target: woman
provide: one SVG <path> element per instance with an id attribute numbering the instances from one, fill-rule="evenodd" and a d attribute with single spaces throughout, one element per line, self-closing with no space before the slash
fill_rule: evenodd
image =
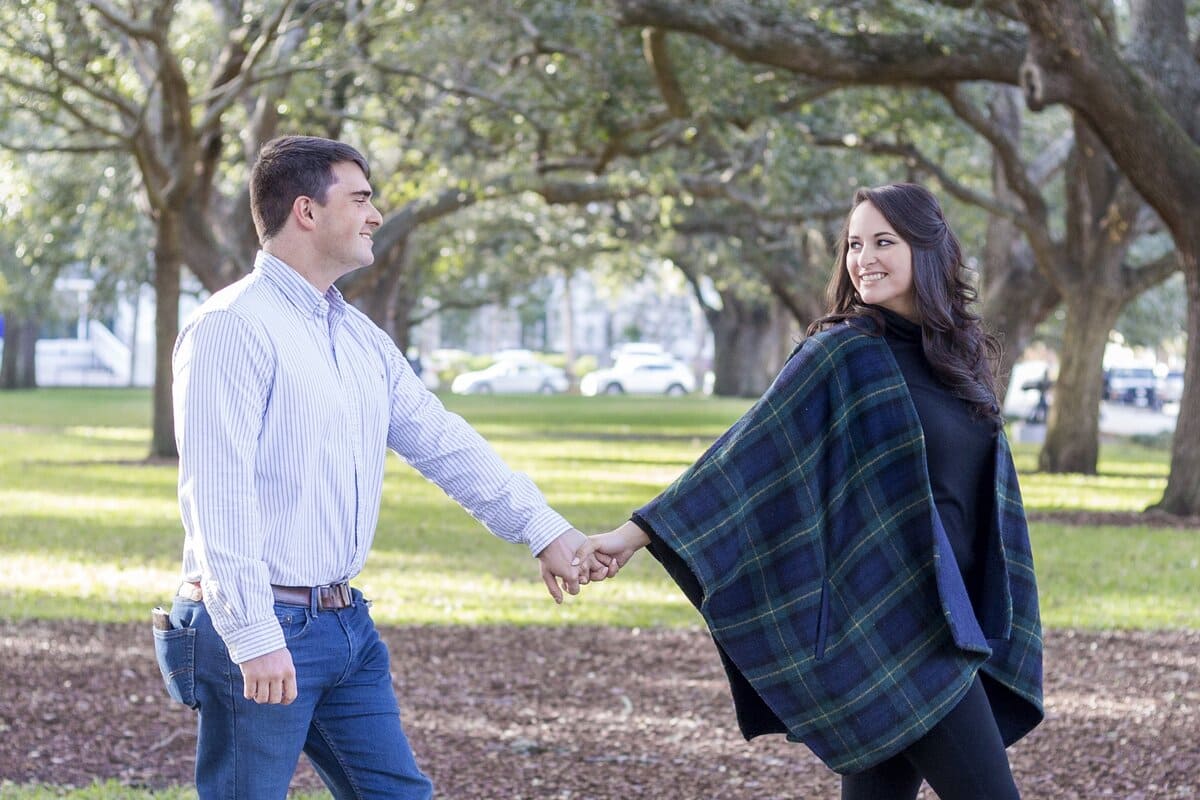
<path id="1" fill-rule="evenodd" d="M 740 729 L 747 738 L 779 731 L 805 744 L 842 776 L 843 800 L 915 798 L 924 779 L 943 800 L 1019 797 L 1004 749 L 1041 721 L 1041 633 L 1026 522 L 989 365 L 999 349 L 968 308 L 975 299 L 957 241 L 931 192 L 911 183 L 858 190 L 839 241 L 829 314 L 816 322 L 763 398 L 668 489 L 615 531 L 591 537 L 576 553 L 581 562 L 596 552 L 614 573 L 643 545 L 660 561 L 706 618 L 729 677 Z"/>

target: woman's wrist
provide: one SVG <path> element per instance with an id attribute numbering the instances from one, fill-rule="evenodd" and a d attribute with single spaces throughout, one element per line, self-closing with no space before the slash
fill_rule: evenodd
<path id="1" fill-rule="evenodd" d="M 650 536 L 637 523 L 632 520 L 628 520 L 621 526 L 616 531 L 621 537 L 623 541 L 632 549 L 638 549 L 644 547 L 650 543 Z"/>

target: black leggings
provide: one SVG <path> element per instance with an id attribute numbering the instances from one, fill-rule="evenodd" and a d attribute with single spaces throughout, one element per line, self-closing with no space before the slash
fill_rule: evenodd
<path id="1" fill-rule="evenodd" d="M 978 674 L 963 700 L 924 736 L 899 754 L 863 772 L 843 776 L 841 800 L 915 800 L 924 778 L 941 800 L 1020 800 L 1000 734 L 981 680 Z"/>

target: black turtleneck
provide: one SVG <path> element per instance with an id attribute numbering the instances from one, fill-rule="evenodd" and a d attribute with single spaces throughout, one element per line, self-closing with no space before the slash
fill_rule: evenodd
<path id="1" fill-rule="evenodd" d="M 934 374 L 923 351 L 920 326 L 891 311 L 877 306 L 887 324 L 884 335 L 906 382 L 924 433 L 928 469 L 934 500 L 970 595 L 974 601 L 979 581 L 978 568 L 986 533 L 982 528 L 988 524 L 993 503 L 994 487 L 994 431 L 991 422 L 974 415 L 968 402 L 955 396 Z"/>

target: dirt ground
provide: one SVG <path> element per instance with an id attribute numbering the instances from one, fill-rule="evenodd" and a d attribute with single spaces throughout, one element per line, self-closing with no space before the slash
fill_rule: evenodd
<path id="1" fill-rule="evenodd" d="M 747 743 L 737 734 L 724 677 L 711 642 L 702 630 L 644 631 L 604 628 L 547 629 L 427 627 L 385 629 L 406 726 L 421 764 L 437 784 L 439 798 L 482 800 L 528 798 L 697 800 L 836 798 L 838 781 L 805 748 L 770 736 Z M 189 783 L 194 766 L 195 724 L 193 712 L 168 701 L 154 662 L 148 625 L 76 625 L 65 623 L 0 623 L 0 779 L 76 786 L 111 777 L 133 787 Z M 1047 721 L 1010 751 L 1026 800 L 1200 798 L 1200 632 L 1086 633 L 1050 631 L 1046 641 Z M 311 768 L 302 762 L 294 786 L 320 786 Z"/>

